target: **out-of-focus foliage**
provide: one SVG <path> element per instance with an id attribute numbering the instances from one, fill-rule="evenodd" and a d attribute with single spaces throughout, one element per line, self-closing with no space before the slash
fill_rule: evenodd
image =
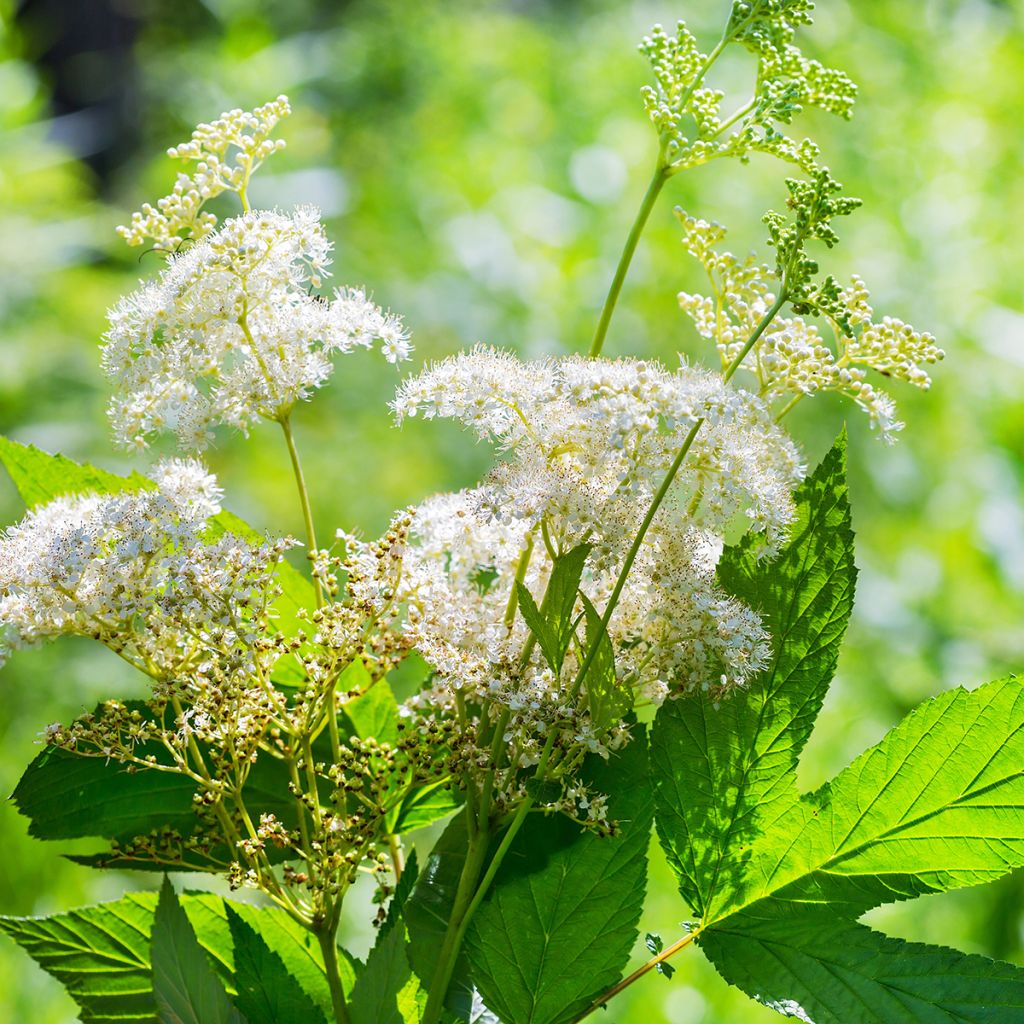
<path id="1" fill-rule="evenodd" d="M 58 61 L 56 2 L 0 2 L 0 432 L 118 470 L 128 465 L 108 444 L 97 352 L 105 308 L 159 262 L 122 246 L 112 231 L 141 201 L 167 191 L 171 161 L 150 156 L 185 138 L 193 123 L 288 92 L 296 113 L 283 127 L 288 146 L 254 189 L 254 204 L 320 203 L 337 242 L 335 281 L 365 285 L 412 328 L 419 361 L 483 340 L 531 354 L 585 350 L 618 252 L 653 164 L 656 143 L 638 97 L 647 72 L 633 46 L 654 22 L 685 17 L 706 46 L 713 43 L 725 12 L 718 0 L 641 3 L 594 0 L 476 3 L 466 0 L 123 1 L 81 5 L 111 38 Z M 815 463 L 845 417 L 850 419 L 851 496 L 861 572 L 857 605 L 835 685 L 804 763 L 803 789 L 829 776 L 924 697 L 954 684 L 976 682 L 1024 668 L 1024 261 L 1019 236 L 1024 219 L 1024 17 L 1013 0 L 877 0 L 863 4 L 823 3 L 805 49 L 861 84 L 856 114 L 850 125 L 811 111 L 807 116 L 834 173 L 866 206 L 850 218 L 828 269 L 863 274 L 879 308 L 933 332 L 948 353 L 929 395 L 893 387 L 908 427 L 895 447 L 880 446 L 858 414 L 827 400 L 801 404 L 789 421 Z M 393 508 L 477 478 L 487 455 L 436 422 L 392 428 L 385 406 L 395 381 L 375 358 L 354 356 L 296 425 L 321 523 L 379 531 Z M 760 214 L 785 196 L 778 164 L 757 156 L 750 166 L 698 168 L 669 182 L 634 263 L 604 351 L 714 361 L 678 309 L 675 293 L 700 282 L 682 250 L 672 204 L 727 224 L 738 251 L 761 242 Z M 82 643 L 22 655 L 0 673 L 0 788 L 11 791 L 47 721 L 67 720 L 104 694 L 128 692 L 131 684 L 113 658 Z M 1015 876 L 984 889 L 871 913 L 871 921 L 893 933 L 1023 962 L 1024 879 Z M 9 806 L 0 812 L 0 908 L 7 913 L 45 912 L 111 896 L 150 882 L 78 868 L 26 835 L 24 823 Z M 662 1015 L 677 1024 L 776 1019 L 725 987 L 692 949 L 677 957 L 674 977 L 651 976 L 619 1002 L 615 1019 L 626 1024 Z M 209 459 L 247 520 L 302 528 L 281 440 L 267 427 L 249 440 L 223 436 Z M 0 944 L 0 990 L 9 1019 L 51 1024 L 73 1019 L 72 1003 L 11 944 Z M 668 869 L 658 860 L 643 928 L 671 940 L 679 935 L 679 904 Z M 742 83 L 750 68 L 738 53 L 715 73 Z M 3 486 L 0 501 L 7 523 L 19 513 L 14 488 Z M 90 109 L 68 113 L 75 86 Z"/>

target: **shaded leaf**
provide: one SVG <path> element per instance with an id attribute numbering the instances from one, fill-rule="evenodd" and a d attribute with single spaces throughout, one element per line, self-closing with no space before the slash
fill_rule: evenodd
<path id="1" fill-rule="evenodd" d="M 646 885 L 647 851 L 653 815 L 653 799 L 648 773 L 646 736 L 637 725 L 632 742 L 606 762 L 596 756 L 589 757 L 583 772 L 593 792 L 608 794 L 608 817 L 619 822 L 618 835 L 603 839 L 558 814 L 532 814 L 513 843 L 468 931 L 466 945 L 473 980 L 487 1007 L 502 1020 L 523 1024 L 560 1024 L 566 1022 L 621 976 L 636 938 Z"/>
<path id="2" fill-rule="evenodd" d="M 797 514 L 789 541 L 775 561 L 759 559 L 764 539 L 753 533 L 723 553 L 718 570 L 722 586 L 759 612 L 772 638 L 773 654 L 770 666 L 741 691 L 717 701 L 703 692 L 662 705 L 652 733 L 652 772 L 655 782 L 658 834 L 688 905 L 702 915 L 718 889 L 731 887 L 728 854 L 751 843 L 797 801 L 796 764 L 830 683 L 852 605 L 856 574 L 845 472 L 845 438 L 843 434 L 795 495 Z"/>
<path id="3" fill-rule="evenodd" d="M 160 1024 L 244 1024 L 245 1019 L 233 1006 L 196 938 L 195 933 L 170 884 L 165 877 L 154 917 L 151 946 L 153 994 Z"/>
<path id="4" fill-rule="evenodd" d="M 226 905 L 227 918 L 233 942 L 236 997 L 235 1004 L 251 1024 L 327 1024 L 327 1019 L 322 1011 L 303 989 L 279 954 L 270 949 L 263 937 L 230 906 Z"/>
<path id="5" fill-rule="evenodd" d="M 143 835 L 170 829 L 187 838 L 200 825 L 193 804 L 194 783 L 183 775 L 151 768 L 131 772 L 118 762 L 97 756 L 86 756 L 49 746 L 30 763 L 11 797 L 21 813 L 30 819 L 29 834 L 45 840 L 99 837 L 124 843 Z M 252 766 L 243 792 L 253 811 L 272 813 L 289 826 L 296 820 L 295 804 L 288 790 L 288 773 L 281 763 L 264 755 Z M 150 870 L 165 870 L 164 865 L 126 859 L 114 853 L 75 857 L 78 862 L 102 866 L 126 866 Z M 139 756 L 153 755 L 160 764 L 171 764 L 170 755 L 161 744 L 153 742 L 137 746 Z M 188 853 L 188 864 L 200 870 L 209 866 L 209 860 L 196 850 Z M 125 702 L 126 706 L 147 710 L 140 702 Z M 214 856 L 227 856 L 227 849 L 211 851 Z M 284 857 L 284 851 L 270 850 L 269 856 Z"/>

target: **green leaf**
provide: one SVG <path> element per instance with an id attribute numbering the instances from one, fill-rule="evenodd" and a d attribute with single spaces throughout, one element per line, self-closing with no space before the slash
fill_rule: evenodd
<path id="1" fill-rule="evenodd" d="M 658 833 L 685 900 L 700 915 L 720 888 L 728 889 L 732 879 L 723 876 L 728 852 L 745 847 L 797 801 L 796 765 L 832 677 L 851 608 L 856 574 L 845 473 L 845 434 L 795 494 L 797 515 L 788 544 L 774 562 L 761 558 L 763 538 L 749 534 L 737 546 L 725 550 L 719 564 L 719 579 L 725 588 L 760 613 L 773 641 L 772 663 L 744 690 L 717 701 L 704 693 L 665 703 L 658 713 L 652 735 L 652 772 L 655 782 Z"/>
<path id="2" fill-rule="evenodd" d="M 749 912 L 705 935 L 700 945 L 725 978 L 768 1007 L 810 1024 L 1002 1024 L 1024 1020 L 1024 969 L 949 949 L 893 939 L 839 917 L 827 908 L 804 909 L 790 905 L 788 914 L 760 918 Z"/>
<path id="3" fill-rule="evenodd" d="M 88 464 L 79 464 L 59 454 L 52 454 L 30 445 L 24 445 L 0 435 L 0 458 L 26 506 L 31 508 L 60 496 L 87 493 L 112 493 L 153 489 L 155 485 L 137 472 L 133 472 L 129 477 L 123 477 Z"/>
<path id="4" fill-rule="evenodd" d="M 238 992 L 235 1003 L 251 1024 L 281 1024 L 291 1021 L 307 1024 L 327 1024 L 327 1019 L 289 970 L 281 956 L 269 948 L 263 937 L 230 906 L 226 905 L 227 917 L 233 941 L 235 972 L 235 985 Z"/>
<path id="5" fill-rule="evenodd" d="M 419 1018 L 419 998 L 421 990 L 418 980 L 413 974 L 406 951 L 407 933 L 403 917 L 403 909 L 417 877 L 418 871 L 414 853 L 409 860 L 390 904 L 387 917 L 379 932 L 377 939 L 355 984 L 350 1001 L 351 1024 L 416 1024 Z"/>
<path id="6" fill-rule="evenodd" d="M 63 985 L 81 1008 L 81 1021 L 86 1024 L 156 1024 L 156 1006 L 153 996 L 150 963 L 150 937 L 156 900 L 153 893 L 48 917 L 0 918 L 0 929 L 10 936 Z"/>
<path id="7" fill-rule="evenodd" d="M 811 1022 L 944 1021 L 975 1024 L 1017 1019 L 999 1014 L 1024 1007 L 1024 971 L 935 947 L 907 944 L 872 933 L 854 922 L 865 910 L 882 903 L 992 880 L 1024 864 L 1024 689 L 1011 677 L 970 691 L 954 690 L 925 703 L 823 788 L 796 802 L 756 841 L 727 852 L 717 869 L 720 884 L 704 911 L 699 942 L 724 975 L 768 1005 Z"/>
<path id="8" fill-rule="evenodd" d="M 150 938 L 157 901 L 157 893 L 136 893 L 112 903 L 102 904 L 48 917 L 0 917 L 0 928 L 22 946 L 41 966 L 61 981 L 81 1007 L 83 1024 L 134 1022 L 156 1024 L 156 1008 L 152 993 Z M 227 917 L 228 906 L 256 930 L 271 950 L 281 957 L 291 974 L 324 1014 L 330 1014 L 332 1004 L 319 947 L 309 932 L 280 910 L 230 902 L 212 894 L 185 894 L 179 897 L 199 941 L 229 993 L 233 992 L 234 962 L 233 941 Z M 341 962 L 343 988 L 350 993 L 355 977 L 353 962 L 346 956 Z"/>
<path id="9" fill-rule="evenodd" d="M 609 795 L 608 816 L 620 823 L 617 835 L 603 839 L 558 814 L 531 815 L 514 841 L 470 927 L 465 944 L 473 980 L 485 1003 L 500 1019 L 521 1024 L 564 1024 L 621 976 L 635 940 L 645 892 L 648 844 L 653 816 L 653 798 L 648 774 L 647 743 L 642 727 L 636 726 L 630 744 L 604 761 L 595 755 L 588 759 L 583 773 L 593 792 Z"/>
<path id="10" fill-rule="evenodd" d="M 448 782 L 440 782 L 420 787 L 411 791 L 396 808 L 393 814 L 393 820 L 389 815 L 389 828 L 395 835 L 402 835 L 436 822 L 457 810 L 462 804 L 461 794 L 454 790 Z"/>
<path id="11" fill-rule="evenodd" d="M 380 742 L 395 743 L 398 738 L 398 705 L 390 686 L 384 678 L 374 682 L 362 659 L 356 659 L 340 676 L 338 684 L 339 693 L 358 692 L 357 696 L 343 704 L 341 722 L 342 738 L 353 735 L 361 739 L 374 738 Z"/>
<path id="12" fill-rule="evenodd" d="M 604 730 L 611 722 L 622 718 L 633 709 L 633 691 L 620 684 L 616 674 L 613 645 L 601 617 L 587 596 L 581 593 L 580 597 L 584 605 L 586 620 L 586 641 L 588 651 L 596 646 L 596 652 L 592 659 L 585 682 L 592 719 L 597 730 Z"/>
<path id="13" fill-rule="evenodd" d="M 165 877 L 153 923 L 151 952 L 153 992 L 160 1024 L 244 1024 L 245 1019 L 233 1006 L 196 938 L 195 933 L 170 884 Z"/>
<path id="14" fill-rule="evenodd" d="M 30 445 L 23 445 L 0 435 L 0 459 L 28 508 L 61 496 L 88 493 L 113 493 L 154 489 L 155 485 L 137 472 L 123 477 L 87 464 L 79 464 L 61 455 L 48 453 Z M 294 635 L 300 624 L 299 609 L 315 608 L 315 595 L 312 583 L 286 561 L 278 566 L 277 579 L 282 592 L 273 605 L 278 618 L 277 627 L 286 635 Z M 211 519 L 209 535 L 212 540 L 228 532 L 254 542 L 263 541 L 265 536 L 225 509 Z M 276 682 L 295 684 L 304 678 L 295 659 L 289 658 L 275 666 L 274 677 Z"/>
<path id="15" fill-rule="evenodd" d="M 537 640 L 548 664 L 554 672 L 558 673 L 565 654 L 559 655 L 557 639 L 544 614 L 538 606 L 528 588 L 517 579 L 515 584 L 520 612 L 530 631 Z"/>
<path id="16" fill-rule="evenodd" d="M 579 586 L 586 560 L 591 550 L 591 544 L 581 544 L 556 559 L 547 586 L 541 608 L 538 608 L 532 596 L 524 585 L 517 581 L 516 586 L 521 613 L 531 631 L 537 639 L 548 663 L 555 675 L 560 675 L 565 655 L 572 641 L 574 630 L 574 609 Z"/>
<path id="17" fill-rule="evenodd" d="M 1024 864 L 1024 691 L 1019 680 L 1008 677 L 970 691 L 956 689 L 922 704 L 875 746 L 861 755 L 829 784 L 805 798 L 777 823 L 777 827 L 738 860 L 734 886 L 717 896 L 708 912 L 716 919 L 770 897 L 806 905 L 821 904 L 852 919 L 879 904 L 993 880 Z"/>
<path id="18" fill-rule="evenodd" d="M 11 796 L 19 811 L 30 819 L 29 834 L 44 840 L 98 837 L 123 843 L 155 831 L 174 830 L 184 838 L 192 834 L 199 824 L 193 805 L 194 783 L 180 774 L 154 769 L 140 769 L 132 773 L 115 761 L 48 747 L 31 762 Z M 243 792 L 253 813 L 273 813 L 290 828 L 296 819 L 296 808 L 288 789 L 288 774 L 280 762 L 264 755 L 252 766 Z M 134 868 L 164 870 L 163 866 L 149 862 L 123 859 L 115 853 L 74 858 L 79 862 L 100 866 L 126 866 Z M 153 754 L 162 765 L 171 763 L 167 751 L 155 741 L 136 748 L 141 757 Z M 193 850 L 186 865 L 202 870 L 210 864 L 207 858 Z M 129 706 L 145 707 L 137 702 L 124 702 Z M 275 849 L 270 855 L 285 856 Z M 226 852 L 214 850 L 215 856 Z"/>

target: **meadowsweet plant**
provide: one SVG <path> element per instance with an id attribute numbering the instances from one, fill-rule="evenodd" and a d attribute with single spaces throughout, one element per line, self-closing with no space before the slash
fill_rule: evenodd
<path id="1" fill-rule="evenodd" d="M 726 979 L 778 1013 L 816 1024 L 1024 1021 L 1024 971 L 1003 963 L 881 935 L 857 920 L 876 905 L 993 879 L 1024 862 L 1024 700 L 1013 678 L 929 700 L 821 790 L 800 794 L 796 766 L 829 684 L 852 604 L 855 576 L 842 436 L 812 471 L 783 422 L 804 398 L 831 391 L 859 406 L 886 441 L 902 426 L 876 374 L 923 388 L 942 353 L 931 335 L 875 311 L 859 276 L 844 285 L 818 268 L 856 205 L 792 126 L 807 105 L 849 117 L 856 89 L 846 76 L 804 55 L 793 40 L 812 15 L 809 0 L 735 0 L 719 42 L 706 52 L 682 22 L 673 37 L 657 26 L 640 46 L 654 73 L 642 99 L 655 129 L 656 170 L 624 249 L 588 352 L 527 361 L 484 345 L 414 370 L 397 382 L 391 417 L 454 420 L 495 451 L 492 469 L 472 489 L 413 498 L 376 541 L 314 522 L 291 420 L 349 353 L 376 348 L 391 365 L 412 359 L 409 331 L 356 287 L 325 292 L 331 248 L 316 209 L 250 210 L 250 175 L 284 143 L 274 136 L 289 101 L 225 114 L 169 153 L 196 168 L 119 230 L 128 243 L 157 249 L 165 266 L 111 310 L 101 358 L 113 392 L 108 412 L 116 442 L 144 454 L 152 438 L 170 431 L 183 452 L 126 479 L 6 440 L 0 456 L 30 509 L 0 540 L 0 621 L 4 653 L 71 634 L 101 642 L 148 679 L 145 700 L 109 699 L 73 722 L 51 724 L 13 797 L 39 839 L 100 838 L 103 848 L 74 858 L 90 867 L 214 875 L 263 895 L 259 905 L 164 883 L 112 902 L 44 918 L 0 918 L 0 926 L 70 989 L 86 1021 L 572 1024 L 596 1014 L 649 973 L 671 978 L 673 956 L 695 943 Z M 766 253 L 739 258 L 724 250 L 725 228 L 677 209 L 685 252 L 707 271 L 708 294 L 679 294 L 680 307 L 712 349 L 672 366 L 604 354 L 606 333 L 641 232 L 665 184 L 692 166 L 760 152 L 790 164 L 781 210 L 765 214 Z M 232 515 L 200 455 L 221 430 L 264 431 L 277 427 L 294 474 L 305 536 L 263 535 Z M 642 921 L 652 828 L 677 878 L 683 927 L 677 936 L 646 935 L 647 960 L 630 967 Z M 366 905 L 345 899 L 361 874 L 374 878 L 377 938 L 364 962 L 338 946 L 339 925 Z M 757 69 L 752 96 L 728 99 L 713 85 L 715 61 L 730 45 L 748 50 Z M 205 203 L 235 192 L 241 210 L 219 223 Z"/>

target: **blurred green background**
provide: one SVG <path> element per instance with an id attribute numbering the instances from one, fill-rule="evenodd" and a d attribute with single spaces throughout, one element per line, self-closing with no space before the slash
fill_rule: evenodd
<path id="1" fill-rule="evenodd" d="M 636 3 L 589 0 L 374 0 L 175 0 L 0 0 L 0 431 L 116 470 L 136 466 L 109 446 L 97 353 L 106 308 L 160 262 L 123 247 L 112 231 L 136 206 L 167 191 L 174 171 L 162 151 L 223 110 L 289 93 L 296 113 L 281 128 L 289 147 L 259 174 L 253 198 L 262 205 L 320 204 L 336 242 L 335 283 L 363 284 L 411 326 L 418 364 L 482 340 L 530 354 L 583 351 L 653 160 L 655 143 L 637 97 L 647 72 L 633 45 L 652 23 L 685 17 L 710 46 L 727 7 L 718 0 Z M 856 409 L 830 400 L 803 404 L 789 420 L 813 464 L 847 418 L 860 577 L 858 603 L 839 673 L 802 768 L 806 787 L 820 783 L 929 694 L 960 683 L 974 684 L 1024 667 L 1024 253 L 1024 21 L 1020 4 L 990 0 L 831 0 L 806 38 L 810 53 L 847 70 L 862 86 L 853 124 L 807 115 L 799 127 L 821 142 L 834 174 L 867 203 L 846 225 L 829 267 L 866 277 L 877 308 L 935 333 L 948 352 L 929 395 L 893 388 L 908 428 L 894 448 L 879 444 Z M 296 418 L 322 532 L 338 524 L 378 532 L 394 508 L 477 480 L 489 453 L 452 428 L 417 421 L 395 430 L 385 408 L 397 375 L 365 352 L 342 359 L 330 387 Z M 760 213 L 781 201 L 785 169 L 765 158 L 747 167 L 715 165 L 672 180 L 651 220 L 610 332 L 606 353 L 708 358 L 673 297 L 701 280 L 681 249 L 672 203 L 731 225 L 740 252 L 761 241 Z M 20 655 L 0 673 L 0 789 L 10 793 L 48 721 L 67 720 L 102 696 L 123 695 L 136 685 L 104 651 L 71 643 Z M 869 915 L 884 930 L 1024 963 L 1024 876 L 969 892 L 932 897 Z M 0 807 L 0 912 L 45 914 L 152 884 L 148 877 L 89 872 L 27 837 L 24 822 L 10 805 Z M 696 950 L 677 957 L 674 979 L 651 976 L 615 1004 L 604 1020 L 704 1024 L 775 1019 L 717 980 Z M 209 456 L 238 512 L 260 526 L 302 532 L 280 435 L 267 427 L 246 440 L 224 435 Z M 13 944 L 0 939 L 0 1019 L 56 1024 L 75 1020 L 74 1003 Z M 686 912 L 657 853 L 643 928 L 674 940 Z M 0 481 L 0 513 L 9 523 L 21 514 L 12 487 Z M 745 82 L 750 64 L 738 58 L 722 68 L 723 81 Z"/>

